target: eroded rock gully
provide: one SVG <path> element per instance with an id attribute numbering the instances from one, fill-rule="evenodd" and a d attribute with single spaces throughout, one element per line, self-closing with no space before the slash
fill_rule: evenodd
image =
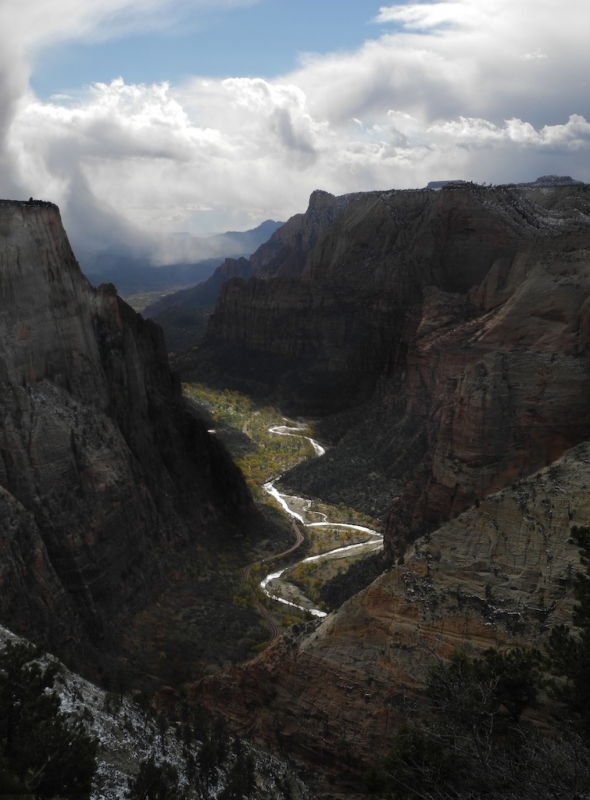
<path id="1" fill-rule="evenodd" d="M 193 698 L 226 715 L 234 727 L 266 745 L 286 751 L 304 765 L 313 767 L 346 792 L 360 789 L 362 772 L 386 754 L 409 701 L 420 696 L 428 668 L 437 657 L 448 657 L 456 648 L 474 654 L 486 648 L 525 645 L 541 646 L 552 625 L 572 621 L 572 578 L 579 565 L 578 551 L 568 540 L 570 526 L 590 521 L 590 445 L 582 443 L 554 464 L 495 494 L 426 537 L 421 538 L 408 550 L 404 564 L 393 567 L 316 627 L 314 622 L 285 635 L 256 659 L 238 669 L 213 676 L 192 687 Z"/>
<path id="2" fill-rule="evenodd" d="M 62 227 L 58 209 L 48 202 L 21 203 L 2 201 L 0 213 L 0 619 L 17 633 L 46 643 L 64 655 L 83 652 L 88 645 L 104 648 L 114 639 L 119 623 L 134 613 L 162 581 L 158 552 L 196 540 L 217 525 L 246 518 L 252 510 L 251 498 L 240 473 L 221 446 L 184 403 L 179 382 L 170 371 L 161 330 L 132 311 L 109 285 L 93 289 L 80 271 Z"/>

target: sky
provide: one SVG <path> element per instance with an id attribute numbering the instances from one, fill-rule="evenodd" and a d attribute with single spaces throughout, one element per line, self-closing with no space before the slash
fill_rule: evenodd
<path id="1" fill-rule="evenodd" d="M 41 198 L 57 202 L 75 248 L 141 254 L 160 264 L 176 260 L 174 232 L 206 233 L 253 228 L 265 219 L 283 219 L 305 210 L 310 192 L 319 188 L 338 194 L 364 190 L 421 187 L 431 180 L 462 178 L 482 183 L 530 181 L 543 174 L 566 174 L 590 182 L 590 47 L 590 5 L 584 0 L 448 0 L 382 4 L 369 0 L 51 0 L 0 0 L 0 197 Z"/>

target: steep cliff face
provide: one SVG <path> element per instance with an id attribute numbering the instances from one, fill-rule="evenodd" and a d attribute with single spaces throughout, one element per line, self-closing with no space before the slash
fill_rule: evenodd
<path id="1" fill-rule="evenodd" d="M 493 495 L 427 537 L 419 539 L 407 553 L 404 565 L 393 567 L 320 624 L 308 623 L 280 639 L 258 658 L 236 670 L 209 678 L 193 687 L 193 696 L 227 715 L 236 729 L 246 730 L 258 740 L 288 752 L 303 763 L 316 767 L 333 783 L 359 790 L 362 786 L 361 774 L 386 754 L 410 704 L 423 691 L 428 668 L 457 649 L 476 655 L 487 647 L 541 646 L 552 625 L 571 622 L 573 574 L 580 568 L 579 555 L 569 539 L 569 525 L 586 523 L 590 517 L 590 445 L 584 444 L 573 449 L 553 465 Z"/>
<path id="2" fill-rule="evenodd" d="M 164 331 L 168 353 L 181 353 L 192 346 L 206 331 L 210 315 L 214 307 L 223 284 L 230 279 L 238 277 L 248 279 L 256 273 L 248 259 L 242 257 L 237 259 L 228 258 L 216 268 L 212 275 L 196 286 L 166 295 L 156 302 L 146 307 L 142 313 L 144 317 L 155 321 Z"/>
<path id="3" fill-rule="evenodd" d="M 292 218 L 250 257 L 248 268 L 225 277 L 226 283 L 219 284 L 219 298 L 215 312 L 209 321 L 208 336 L 197 347 L 175 357 L 174 364 L 187 378 L 235 388 L 265 397 L 271 394 L 284 407 L 303 409 L 309 414 L 324 414 L 349 405 L 352 397 L 365 400 L 375 379 L 370 364 L 380 363 L 380 354 L 374 356 L 378 326 L 373 319 L 358 318 L 348 309 L 352 298 L 343 298 L 331 288 L 307 281 L 304 286 L 300 279 L 310 254 L 327 229 L 358 195 L 335 196 L 318 190 L 311 195 L 308 210 Z M 357 381 L 359 369 L 350 368 L 349 362 L 359 358 L 359 342 L 366 359 L 367 378 Z M 257 280 L 244 280 L 255 275 Z"/>
<path id="4" fill-rule="evenodd" d="M 158 550 L 196 539 L 217 522 L 248 514 L 252 504 L 241 475 L 221 446 L 183 402 L 179 383 L 170 372 L 161 330 L 132 311 L 109 285 L 94 290 L 83 276 L 71 251 L 56 207 L 48 203 L 16 203 L 0 202 L 0 499 L 4 512 L 0 518 L 0 614 L 2 622 L 21 634 L 38 639 L 44 637 L 63 653 L 84 643 L 104 644 L 114 635 L 115 623 L 136 610 L 160 581 Z"/>
<path id="5" fill-rule="evenodd" d="M 474 190 L 460 193 L 406 192 L 374 192 L 335 198 L 324 193 L 313 193 L 308 211 L 288 221 L 250 260 L 258 268 L 257 277 L 266 282 L 231 283 L 223 288 L 204 342 L 178 362 L 183 371 L 193 371 L 212 381 L 219 373 L 239 388 L 269 393 L 298 412 L 309 414 L 333 413 L 367 400 L 385 369 L 402 370 L 408 341 L 411 337 L 410 312 L 419 308 L 425 286 L 432 285 L 447 291 L 464 291 L 480 282 L 495 262 L 510 261 L 527 235 L 523 221 L 504 197 L 495 209 Z M 272 368 L 264 369 L 263 353 L 273 360 Z M 297 269 L 283 266 L 297 262 Z"/>
<path id="6" fill-rule="evenodd" d="M 210 320 L 206 338 L 197 348 L 197 359 L 192 351 L 174 361 L 186 376 L 199 376 L 208 382 L 231 386 L 262 396 L 272 396 L 283 408 L 314 415 L 331 413 L 368 398 L 382 367 L 384 355 L 383 331 L 396 326 L 396 314 L 388 309 L 376 310 L 371 316 L 360 314 L 354 297 L 341 297 L 336 288 L 290 278 L 276 278 L 268 281 L 256 277 L 249 281 L 233 280 L 223 286 L 216 311 Z"/>

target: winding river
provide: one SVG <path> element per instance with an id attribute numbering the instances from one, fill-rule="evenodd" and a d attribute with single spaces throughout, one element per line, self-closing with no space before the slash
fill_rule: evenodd
<path id="1" fill-rule="evenodd" d="M 363 541 L 355 544 L 339 547 L 317 555 L 310 556 L 266 575 L 260 584 L 261 589 L 269 598 L 302 611 L 308 612 L 317 617 L 325 617 L 326 613 L 320 609 L 295 585 L 283 577 L 284 573 L 300 564 L 345 558 L 354 553 L 361 554 L 373 552 L 383 547 L 383 536 L 376 531 L 366 527 L 351 524 L 331 522 L 323 512 L 311 511 L 311 500 L 279 492 L 274 485 L 280 478 L 265 483 L 263 489 L 277 501 L 292 518 L 305 527 L 312 528 L 324 527 L 334 530 L 354 530 L 366 535 Z M 317 441 L 306 435 L 307 428 L 290 425 L 281 425 L 268 428 L 269 433 L 282 436 L 292 436 L 307 439 L 311 444 L 317 457 L 325 455 L 325 450 Z"/>

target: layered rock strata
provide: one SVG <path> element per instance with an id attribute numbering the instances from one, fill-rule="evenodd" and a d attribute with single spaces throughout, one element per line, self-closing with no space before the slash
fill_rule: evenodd
<path id="1" fill-rule="evenodd" d="M 109 284 L 94 290 L 81 273 L 64 232 L 57 207 L 46 202 L 20 203 L 0 202 L 0 492 L 0 619 L 18 634 L 45 641 L 63 653 L 77 650 L 84 644 L 102 646 L 114 637 L 118 622 L 134 612 L 161 582 L 158 552 L 194 540 L 231 519 L 240 520 L 251 511 L 251 499 L 241 475 L 224 450 L 183 401 L 179 382 L 170 371 L 161 330 L 128 307 Z"/>
<path id="2" fill-rule="evenodd" d="M 590 522 L 590 445 L 580 444 L 551 466 L 495 494 L 426 537 L 420 539 L 407 551 L 404 565 L 395 566 L 319 624 L 297 626 L 244 667 L 209 678 L 193 687 L 193 697 L 227 716 L 234 727 L 266 745 L 286 751 L 302 763 L 315 768 L 346 791 L 360 790 L 363 771 L 380 761 L 391 746 L 393 735 L 422 694 L 429 666 L 458 649 L 475 656 L 487 647 L 541 646 L 552 625 L 571 622 L 573 576 L 580 567 L 578 551 L 569 540 L 570 525 Z"/>

